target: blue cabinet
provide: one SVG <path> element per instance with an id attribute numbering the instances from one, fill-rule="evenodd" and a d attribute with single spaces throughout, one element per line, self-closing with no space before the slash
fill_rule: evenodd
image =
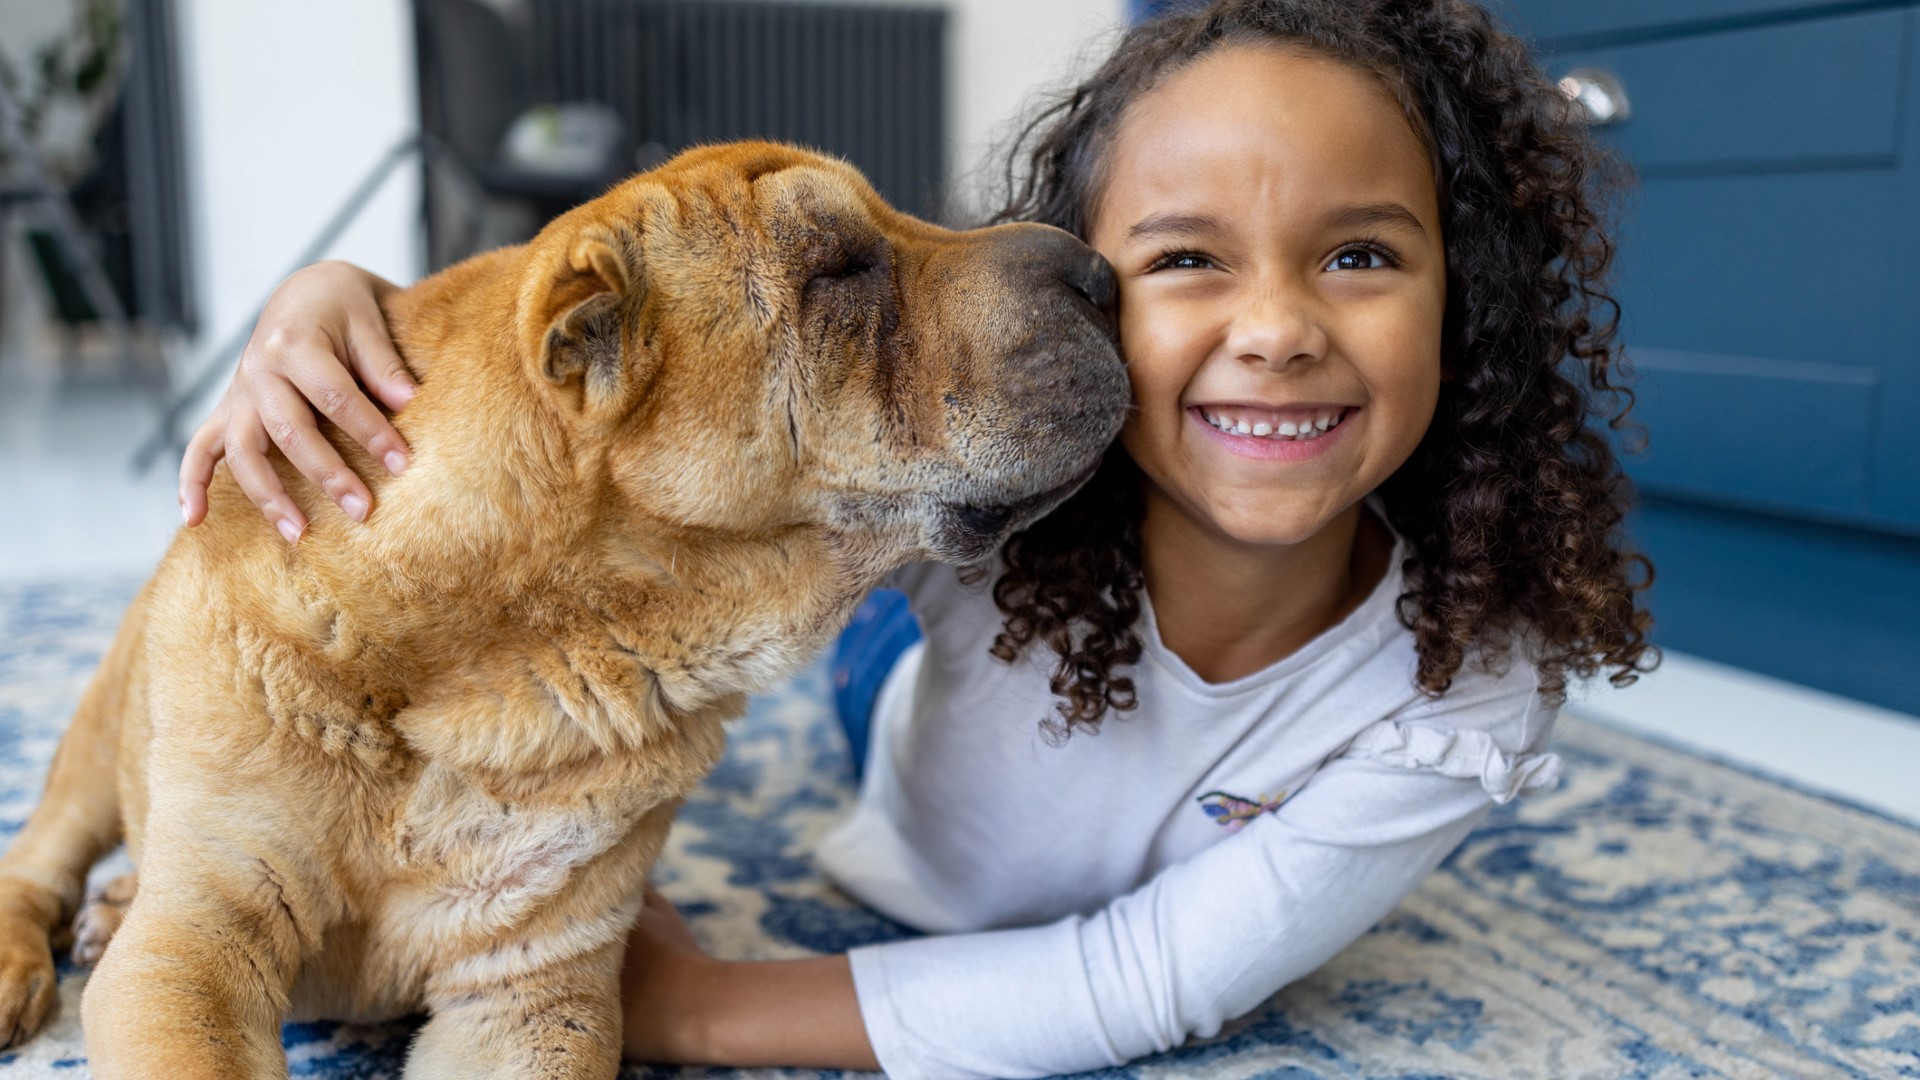
<path id="1" fill-rule="evenodd" d="M 1596 69 L 1616 79 L 1631 106 L 1625 120 L 1599 129 L 1637 173 L 1624 213 L 1616 288 L 1649 448 L 1628 466 L 1646 500 L 1632 524 L 1660 571 L 1653 598 L 1657 640 L 1665 645 L 1920 714 L 1920 616 L 1920 61 L 1920 4 L 1757 0 L 1510 0 L 1501 8 L 1510 25 L 1532 37 L 1551 76 Z"/>
<path id="2" fill-rule="evenodd" d="M 1580 47 L 1592 42 L 1613 43 L 1717 33 L 1746 26 L 1798 22 L 1830 13 L 1899 7 L 1910 0 L 1485 0 L 1496 13 L 1509 16 L 1509 24 L 1524 29 L 1540 41 L 1563 47 Z"/>

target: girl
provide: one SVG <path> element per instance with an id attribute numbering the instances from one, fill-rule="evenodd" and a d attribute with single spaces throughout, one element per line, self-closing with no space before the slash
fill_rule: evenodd
<path id="1" fill-rule="evenodd" d="M 818 852 L 823 869 L 857 899 L 932 936 L 793 962 L 728 962 L 705 957 L 670 906 L 653 894 L 629 944 L 627 1049 L 641 1060 L 874 1068 L 903 1076 L 1033 1076 L 1113 1065 L 1211 1033 L 1329 958 L 1393 907 L 1498 803 L 1554 778 L 1558 760 L 1543 750 L 1568 678 L 1605 672 L 1622 684 L 1655 661 L 1634 598 L 1645 563 L 1619 546 L 1626 485 L 1593 418 L 1614 390 L 1613 304 L 1601 284 L 1611 253 L 1589 185 L 1603 159 L 1516 41 L 1465 0 L 1222 0 L 1203 10 L 1134 27 L 1103 67 L 1029 127 L 1006 219 L 1042 220 L 1078 233 L 1114 263 L 1121 283 L 1120 329 L 1139 409 L 1089 486 L 970 575 L 925 565 L 898 574 L 925 642 L 877 599 L 841 644 L 842 716 L 865 768 L 857 809 Z M 272 301 L 228 397 L 188 447 L 181 496 L 189 525 L 204 515 L 206 481 L 221 455 L 269 519 L 294 539 L 305 523 L 264 460 L 269 438 L 358 520 L 370 510 L 367 491 L 318 436 L 307 400 L 398 472 L 406 447 L 352 379 L 397 410 L 410 388 L 373 303 L 385 283 L 337 263 L 296 274 Z"/>

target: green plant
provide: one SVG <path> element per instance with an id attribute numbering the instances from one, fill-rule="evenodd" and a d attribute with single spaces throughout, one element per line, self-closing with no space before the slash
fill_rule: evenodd
<path id="1" fill-rule="evenodd" d="M 67 31 L 35 49 L 31 55 L 32 84 L 0 53 L 0 83 L 19 104 L 21 126 L 30 140 L 36 138 L 51 105 L 63 97 L 90 107 L 110 92 L 121 61 L 124 22 L 118 0 L 74 0 L 74 17 Z M 6 149 L 0 146 L 0 163 L 6 160 Z"/>

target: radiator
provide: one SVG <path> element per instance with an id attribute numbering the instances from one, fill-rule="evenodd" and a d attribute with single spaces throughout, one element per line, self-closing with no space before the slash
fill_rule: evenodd
<path id="1" fill-rule="evenodd" d="M 900 208 L 927 218 L 939 218 L 946 186 L 946 10 L 934 7 L 747 0 L 533 0 L 530 79 L 537 97 L 549 101 L 600 101 L 620 112 L 637 144 L 654 143 L 670 152 L 706 142 L 759 137 L 796 143 L 844 157 L 865 172 L 879 192 Z"/>

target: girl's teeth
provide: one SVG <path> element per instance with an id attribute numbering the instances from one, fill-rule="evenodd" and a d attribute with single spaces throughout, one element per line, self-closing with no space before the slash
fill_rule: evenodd
<path id="1" fill-rule="evenodd" d="M 1281 421 L 1271 425 L 1265 422 L 1251 423 L 1243 419 L 1237 421 L 1202 410 L 1203 419 L 1223 432 L 1240 436 L 1285 438 L 1305 440 L 1317 438 L 1340 422 L 1344 411 L 1327 414 L 1296 424 L 1290 421 Z"/>

